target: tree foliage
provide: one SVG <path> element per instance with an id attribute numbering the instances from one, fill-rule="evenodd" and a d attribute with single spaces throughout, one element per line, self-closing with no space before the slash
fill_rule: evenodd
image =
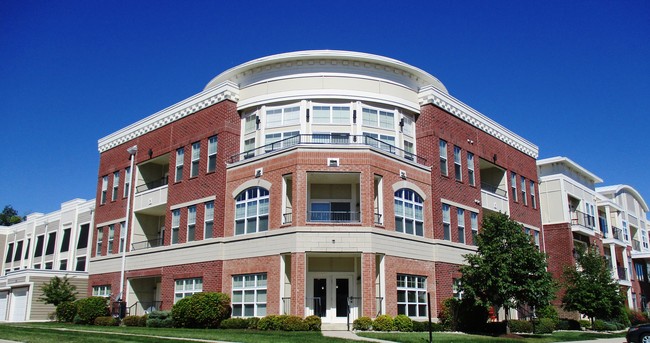
<path id="1" fill-rule="evenodd" d="M 545 306 L 554 298 L 556 285 L 551 275 L 546 269 L 546 255 L 537 248 L 526 233 L 521 225 L 502 213 L 495 213 L 484 217 L 482 230 L 477 237 L 477 253 L 464 255 L 467 265 L 461 267 L 461 289 L 467 297 L 474 298 L 479 304 L 505 309 L 508 317 L 508 310 L 525 304 L 536 307 Z"/>
<path id="2" fill-rule="evenodd" d="M 49 280 L 49 282 L 42 285 L 41 289 L 44 295 L 38 299 L 47 304 L 53 304 L 55 307 L 64 302 L 72 302 L 76 300 L 76 286 L 71 284 L 67 276 L 60 278 L 56 276 Z"/>
<path id="3" fill-rule="evenodd" d="M 0 214 L 0 226 L 10 226 L 21 222 L 25 219 L 23 217 L 19 216 L 17 211 L 10 205 L 6 205 L 3 210 Z"/>
<path id="4" fill-rule="evenodd" d="M 624 298 L 617 283 L 612 277 L 611 273 L 607 266 L 607 261 L 600 253 L 598 247 L 593 246 L 587 249 L 578 249 L 577 265 L 564 268 L 563 279 L 566 290 L 562 300 L 563 308 L 568 311 L 576 311 L 590 318 L 593 326 L 594 318 L 608 320 L 619 316 L 624 304 Z"/>

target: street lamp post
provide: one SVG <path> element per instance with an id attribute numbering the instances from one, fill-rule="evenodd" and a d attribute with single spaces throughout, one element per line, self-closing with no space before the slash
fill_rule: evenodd
<path id="1" fill-rule="evenodd" d="M 135 145 L 127 149 L 127 151 L 130 155 L 130 168 L 129 183 L 130 187 L 128 191 L 127 198 L 126 215 L 124 228 L 128 233 L 129 227 L 130 210 L 131 200 L 132 195 L 134 192 L 135 186 L 133 182 L 133 177 L 135 173 L 134 164 L 135 156 L 138 150 L 137 145 Z M 124 244 L 122 250 L 121 261 L 120 288 L 118 300 L 121 307 L 123 302 L 125 304 L 124 293 L 125 269 L 126 261 L 127 239 L 127 235 L 124 235 Z M 123 232 L 120 232 L 120 236 L 123 236 Z M 124 315 L 124 312 L 119 314 Z"/>

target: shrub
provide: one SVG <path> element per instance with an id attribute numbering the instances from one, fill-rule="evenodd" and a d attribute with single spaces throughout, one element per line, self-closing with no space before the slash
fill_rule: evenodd
<path id="1" fill-rule="evenodd" d="M 125 326 L 131 327 L 135 327 L 140 326 L 141 318 L 140 316 L 130 315 L 132 316 L 127 316 L 122 319 L 122 324 Z"/>
<path id="2" fill-rule="evenodd" d="M 506 323 L 507 322 L 504 321 L 500 322 L 490 322 L 485 324 L 484 329 L 485 332 L 492 335 L 501 335 L 506 333 Z"/>
<path id="3" fill-rule="evenodd" d="M 173 306 L 171 311 L 174 327 L 195 328 L 217 328 L 224 319 L 229 318 L 231 312 L 229 296 L 223 293 L 213 292 L 204 292 L 194 294 L 180 300 Z"/>
<path id="4" fill-rule="evenodd" d="M 84 324 L 93 324 L 96 318 L 110 315 L 108 305 L 108 300 L 103 297 L 94 296 L 78 300 L 75 302 L 77 309 L 77 314 L 79 317 L 79 323 Z"/>
<path id="5" fill-rule="evenodd" d="M 78 314 L 76 315 L 75 316 L 73 320 L 73 323 L 78 325 L 85 324 L 79 315 Z"/>
<path id="6" fill-rule="evenodd" d="M 536 322 L 534 328 L 534 333 L 537 334 L 545 334 L 552 333 L 555 329 L 555 323 L 553 319 L 547 318 L 542 318 L 537 321 Z"/>
<path id="7" fill-rule="evenodd" d="M 401 332 L 409 332 L 413 331 L 413 324 L 411 319 L 407 316 L 403 314 L 400 314 L 395 317 L 393 322 L 394 326 L 394 329 Z"/>
<path id="8" fill-rule="evenodd" d="M 291 316 L 286 316 L 282 322 L 282 330 L 285 331 L 308 331 L 309 327 L 307 323 L 305 323 L 301 317 L 297 316 L 289 315 Z"/>
<path id="9" fill-rule="evenodd" d="M 56 317 L 59 322 L 64 322 L 69 323 L 73 322 L 74 318 L 77 313 L 77 306 L 72 302 L 61 302 L 56 308 Z"/>
<path id="10" fill-rule="evenodd" d="M 578 330 L 578 331 L 582 329 L 580 322 L 577 321 L 572 319 L 560 319 L 557 326 L 556 325 L 556 329 L 561 330 Z"/>
<path id="11" fill-rule="evenodd" d="M 320 316 L 312 315 L 305 318 L 304 321 L 307 325 L 309 331 L 320 331 L 321 329 L 321 320 Z"/>
<path id="12" fill-rule="evenodd" d="M 648 319 L 642 312 L 628 309 L 627 311 L 626 309 L 626 313 L 631 325 L 635 325 L 644 323 L 648 322 Z"/>
<path id="13" fill-rule="evenodd" d="M 259 320 L 257 326 L 259 330 L 277 330 L 281 329 L 279 324 L 280 320 L 276 317 L 280 317 L 277 315 L 267 315 Z"/>
<path id="14" fill-rule="evenodd" d="M 242 318 L 230 318 L 223 320 L 220 325 L 221 330 L 222 329 L 248 329 L 249 323 L 250 322 L 246 319 Z"/>
<path id="15" fill-rule="evenodd" d="M 353 330 L 366 331 L 371 329 L 372 325 L 372 319 L 366 316 L 363 316 L 358 318 L 353 321 Z"/>
<path id="16" fill-rule="evenodd" d="M 254 330 L 256 330 L 258 325 L 258 323 L 260 320 L 260 318 L 258 317 L 251 317 L 247 319 L 248 323 L 247 329 Z"/>
<path id="17" fill-rule="evenodd" d="M 579 323 L 582 328 L 590 329 L 591 327 L 591 322 L 588 320 L 579 320 Z"/>
<path id="18" fill-rule="evenodd" d="M 141 327 L 145 327 L 147 326 L 148 314 L 146 314 L 140 317 L 139 318 L 138 326 Z"/>
<path id="19" fill-rule="evenodd" d="M 487 322 L 488 314 L 487 308 L 483 306 L 477 305 L 473 299 L 464 299 L 460 300 L 453 298 L 448 298 L 443 303 L 442 309 L 439 315 L 442 324 L 446 330 L 455 331 L 482 331 Z"/>
<path id="20" fill-rule="evenodd" d="M 541 308 L 536 309 L 535 313 L 538 319 L 539 318 L 549 318 L 553 320 L 555 322 L 556 326 L 559 324 L 560 320 L 558 313 L 555 307 L 549 304 L 548 305 L 540 307 Z"/>
<path id="21" fill-rule="evenodd" d="M 149 313 L 146 321 L 146 327 L 161 328 L 169 328 L 173 327 L 173 322 L 172 317 L 170 311 L 154 311 Z"/>
<path id="22" fill-rule="evenodd" d="M 101 317 L 96 317 L 94 321 L 94 325 L 99 326 L 118 326 L 119 324 L 119 320 L 111 316 L 103 316 Z"/>
<path id="23" fill-rule="evenodd" d="M 510 325 L 511 332 L 522 333 L 532 333 L 533 331 L 533 323 L 529 321 L 521 320 L 510 320 L 509 323 L 509 327 Z"/>
<path id="24" fill-rule="evenodd" d="M 394 330 L 394 326 L 393 319 L 390 315 L 379 315 L 373 322 L 372 326 L 374 331 L 392 331 Z"/>

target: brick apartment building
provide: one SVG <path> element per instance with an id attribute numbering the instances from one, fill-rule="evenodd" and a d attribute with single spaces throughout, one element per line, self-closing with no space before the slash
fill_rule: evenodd
<path id="1" fill-rule="evenodd" d="M 352 319 L 362 315 L 374 317 L 382 313 L 425 319 L 428 311 L 425 293 L 430 291 L 434 317 L 444 299 L 457 295 L 454 286 L 463 255 L 475 251 L 473 241 L 485 213 L 502 210 L 524 226 L 538 245 L 543 245 L 536 161 L 537 147 L 449 94 L 442 82 L 423 70 L 390 58 L 362 53 L 338 51 L 305 51 L 263 57 L 227 70 L 210 81 L 202 92 L 149 116 L 99 140 L 100 161 L 88 293 L 125 299 L 131 315 L 154 309 L 170 309 L 176 300 L 200 291 L 221 291 L 232 297 L 233 316 L 263 316 L 267 314 L 320 315 L 325 323 L 345 322 L 349 305 Z"/>
<path id="2" fill-rule="evenodd" d="M 8 227 L 0 226 L 0 251 L 2 271 L 0 275 L 0 322 L 5 321 L 19 322 L 26 321 L 41 321 L 48 320 L 48 315 L 56 310 L 53 305 L 47 305 L 37 299 L 42 296 L 41 286 L 55 276 L 62 277 L 67 276 L 72 284 L 84 295 L 88 284 L 88 268 L 89 251 L 88 246 L 90 239 L 93 212 L 95 204 L 94 200 L 75 199 L 61 204 L 61 209 L 48 214 L 34 213 L 28 215 L 25 221 Z"/>
<path id="3" fill-rule="evenodd" d="M 648 244 L 648 232 L 649 224 L 647 218 L 648 206 L 645 201 L 635 189 L 626 185 L 618 185 L 603 187 L 595 187 L 604 181 L 567 157 L 553 157 L 537 161 L 540 180 L 539 188 L 543 227 L 545 238 L 549 269 L 556 279 L 560 280 L 564 268 L 575 264 L 577 247 L 598 246 L 608 262 L 613 277 L 627 296 L 627 308 L 646 311 L 650 295 L 650 286 L 648 275 L 650 268 L 650 248 Z M 554 304 L 560 307 L 562 290 L 560 290 Z"/>

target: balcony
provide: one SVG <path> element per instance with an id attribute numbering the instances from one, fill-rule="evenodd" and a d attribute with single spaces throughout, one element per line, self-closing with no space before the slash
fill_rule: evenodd
<path id="1" fill-rule="evenodd" d="M 481 203 L 484 208 L 497 212 L 502 212 L 507 214 L 509 211 L 509 207 L 507 195 L 507 191 L 499 186 L 495 185 L 485 182 L 481 182 Z"/>
<path id="2" fill-rule="evenodd" d="M 151 248 L 162 246 L 164 242 L 163 241 L 163 237 L 159 237 L 159 238 L 132 243 L 132 251 L 139 250 L 141 250 Z"/>
<path id="3" fill-rule="evenodd" d="M 403 159 L 415 162 L 421 165 L 426 165 L 426 159 L 413 153 L 382 141 L 372 137 L 361 135 L 351 135 L 344 133 L 337 134 L 334 133 L 330 134 L 302 134 L 294 136 L 246 151 L 230 157 L 227 163 L 232 163 L 258 156 L 270 154 L 289 149 L 296 146 L 307 145 L 317 145 L 366 146 L 378 150 L 392 154 Z"/>
<path id="4" fill-rule="evenodd" d="M 603 241 L 604 244 L 614 244 L 622 247 L 626 247 L 627 246 L 627 242 L 625 241 L 623 231 L 619 228 L 615 227 L 611 227 L 611 234 L 608 234 Z"/>
<path id="5" fill-rule="evenodd" d="M 639 240 L 633 239 L 632 242 L 632 247 L 634 251 L 641 251 L 641 242 Z"/>
<path id="6" fill-rule="evenodd" d="M 618 279 L 621 280 L 628 280 L 627 275 L 627 269 L 624 267 L 619 267 L 621 266 L 617 267 L 617 271 Z"/>
<path id="7" fill-rule="evenodd" d="M 137 166 L 136 172 L 135 195 L 133 201 L 133 208 L 135 212 L 150 213 L 158 213 L 162 210 L 156 207 L 161 207 L 163 211 L 167 200 L 168 193 L 167 189 L 169 165 L 169 155 L 165 155 L 149 160 Z"/>
<path id="8" fill-rule="evenodd" d="M 360 208 L 360 202 L 365 199 L 360 198 L 360 173 L 339 173 L 307 172 L 308 196 L 308 203 L 305 221 L 309 223 L 361 223 Z"/>
<path id="9" fill-rule="evenodd" d="M 569 215 L 571 219 L 572 231 L 581 233 L 590 236 L 595 236 L 595 220 L 594 216 L 578 211 L 570 211 Z"/>
<path id="10" fill-rule="evenodd" d="M 340 211 L 307 211 L 308 221 L 313 222 L 343 223 L 360 222 L 360 212 Z"/>
<path id="11" fill-rule="evenodd" d="M 168 188 L 166 184 L 140 193 L 136 193 L 133 204 L 133 210 L 136 212 L 159 212 L 155 210 L 158 207 L 164 207 L 167 202 L 168 194 Z"/>

